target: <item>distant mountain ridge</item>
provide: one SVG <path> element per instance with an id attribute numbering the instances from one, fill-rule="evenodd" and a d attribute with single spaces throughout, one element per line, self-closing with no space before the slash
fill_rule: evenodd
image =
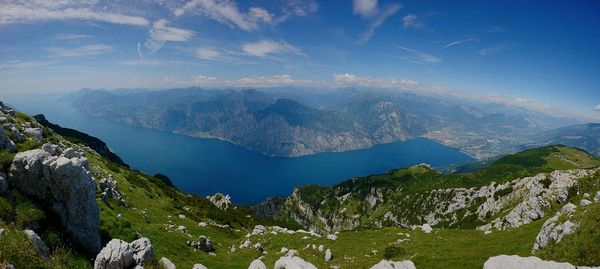
<path id="1" fill-rule="evenodd" d="M 522 147 L 536 147 L 554 144 L 560 144 L 583 149 L 596 156 L 600 156 L 600 123 L 590 123 L 584 124 L 572 125 L 553 130 L 542 132 L 533 137 L 532 142 L 525 145 Z"/>
<path id="2" fill-rule="evenodd" d="M 343 151 L 370 147 L 374 145 L 425 137 L 456 148 L 476 158 L 483 158 L 509 152 L 516 146 L 528 142 L 528 138 L 536 133 L 576 123 L 570 119 L 554 117 L 538 112 L 497 104 L 491 105 L 415 95 L 410 93 L 385 91 L 348 89 L 323 92 L 291 90 L 207 90 L 196 88 L 153 91 L 119 91 L 83 90 L 71 96 L 74 104 L 84 113 L 131 125 L 168 131 L 196 137 L 217 138 L 228 141 L 254 151 L 277 156 L 298 156 L 318 153 Z"/>

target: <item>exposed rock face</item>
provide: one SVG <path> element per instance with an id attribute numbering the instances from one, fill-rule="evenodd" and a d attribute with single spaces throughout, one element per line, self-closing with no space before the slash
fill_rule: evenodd
<path id="1" fill-rule="evenodd" d="M 176 267 L 168 258 L 164 257 L 163 257 L 159 260 L 159 264 L 166 269 L 176 269 Z"/>
<path id="2" fill-rule="evenodd" d="M 250 207 L 255 214 L 266 217 L 271 218 L 275 216 L 281 209 L 287 198 L 283 197 L 269 197 L 267 200 L 261 203 L 251 206 Z"/>
<path id="3" fill-rule="evenodd" d="M 313 264 L 309 263 L 298 257 L 290 256 L 284 256 L 277 260 L 274 266 L 274 269 L 318 269 Z"/>
<path id="4" fill-rule="evenodd" d="M 258 259 L 254 259 L 256 260 L 252 261 L 248 268 L 249 269 L 267 269 L 267 267 L 262 260 Z"/>
<path id="5" fill-rule="evenodd" d="M 144 237 L 145 238 L 140 238 L 131 242 L 130 245 L 133 250 L 133 256 L 135 264 L 139 265 L 143 265 L 148 261 L 152 259 L 154 249 L 149 239 Z"/>
<path id="6" fill-rule="evenodd" d="M 532 252 L 533 253 L 547 246 L 551 242 L 560 242 L 564 236 L 570 234 L 576 230 L 579 226 L 579 224 L 567 220 L 559 224 L 559 218 L 564 215 L 570 216 L 575 210 L 576 206 L 568 202 L 559 212 L 558 210 L 555 215 L 549 219 L 545 221 L 540 231 L 536 237 L 536 241 L 533 247 Z"/>
<path id="7" fill-rule="evenodd" d="M 50 251 L 49 249 L 42 240 L 34 231 L 30 230 L 24 230 L 24 232 L 28 238 L 32 243 L 36 249 L 39 255 L 40 255 L 47 258 L 50 256 Z"/>
<path id="8" fill-rule="evenodd" d="M 120 203 L 121 205 L 125 205 L 126 204 L 124 199 L 118 187 L 116 180 L 111 176 L 107 177 L 109 178 L 104 178 L 99 181 L 99 187 L 101 191 L 102 191 L 101 196 L 102 201 L 106 203 L 110 199 L 114 199 Z"/>
<path id="9" fill-rule="evenodd" d="M 96 252 L 100 250 L 99 221 L 99 211 L 95 196 L 96 185 L 89 175 L 87 159 L 80 153 L 71 148 L 65 150 L 61 153 L 56 152 L 57 148 L 47 145 L 43 149 L 38 149 L 17 153 L 10 168 L 9 179 L 10 185 L 25 194 L 45 202 L 60 218 L 61 222 L 74 240 L 79 243 L 90 252 Z"/>
<path id="10" fill-rule="evenodd" d="M 488 233 L 493 229 L 501 230 L 518 227 L 542 218 L 548 214 L 548 206 L 554 203 L 565 203 L 569 188 L 577 184 L 577 180 L 593 173 L 599 169 L 578 169 L 539 174 L 534 176 L 520 178 L 499 184 L 494 182 L 482 187 L 433 189 L 415 193 L 404 193 L 401 187 L 390 188 L 372 187 L 360 182 L 371 180 L 367 178 L 352 179 L 331 188 L 324 188 L 318 191 L 323 192 L 323 201 L 304 200 L 303 197 L 310 197 L 310 193 L 302 193 L 309 189 L 297 188 L 279 207 L 279 212 L 273 214 L 276 219 L 292 218 L 307 229 L 327 233 L 345 230 L 352 230 L 359 227 L 370 228 L 380 228 L 384 226 L 392 226 L 409 228 L 426 223 L 431 227 L 441 223 L 448 226 L 459 225 L 464 219 L 471 223 L 479 223 L 477 229 Z M 429 168 L 419 165 L 409 168 L 427 173 Z M 255 208 L 254 212 L 263 212 Z M 424 231 L 430 231 L 428 226 Z"/>
<path id="11" fill-rule="evenodd" d="M 417 269 L 412 261 L 405 260 L 405 261 L 396 262 L 385 260 L 381 260 L 381 261 L 370 268 L 371 269 Z"/>
<path id="12" fill-rule="evenodd" d="M 231 204 L 231 198 L 229 195 L 225 195 L 220 193 L 217 193 L 212 196 L 207 196 L 207 199 L 211 202 L 218 208 L 222 210 L 227 210 Z"/>
<path id="13" fill-rule="evenodd" d="M 484 264 L 483 269 L 505 269 L 509 268 L 530 269 L 587 269 L 600 268 L 600 267 L 589 267 L 575 266 L 568 263 L 560 263 L 552 261 L 544 261 L 537 257 L 522 257 L 514 255 L 510 256 L 506 255 L 499 255 L 501 256 L 490 257 Z"/>
<path id="14" fill-rule="evenodd" d="M 256 225 L 253 230 L 252 233 L 252 235 L 262 235 L 265 231 L 266 233 L 266 227 L 262 225 Z"/>

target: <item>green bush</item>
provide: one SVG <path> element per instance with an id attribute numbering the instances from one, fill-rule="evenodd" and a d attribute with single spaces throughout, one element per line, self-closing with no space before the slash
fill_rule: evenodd
<path id="1" fill-rule="evenodd" d="M 0 219 L 6 222 L 11 222 L 14 216 L 14 208 L 9 200 L 4 197 L 0 197 Z"/>
<path id="2" fill-rule="evenodd" d="M 3 172 L 7 172 L 11 165 L 15 154 L 4 150 L 0 151 L 0 168 Z"/>
<path id="3" fill-rule="evenodd" d="M 496 191 L 494 194 L 494 199 L 496 199 L 496 200 L 501 197 L 505 196 L 513 192 L 513 188 L 512 186 L 508 186 L 510 187 L 500 190 Z"/>
<path id="4" fill-rule="evenodd" d="M 399 257 L 405 255 L 406 253 L 405 249 L 401 248 L 403 247 L 395 246 L 389 246 L 384 249 L 384 251 L 383 255 L 385 259 L 390 259 L 395 257 Z"/>

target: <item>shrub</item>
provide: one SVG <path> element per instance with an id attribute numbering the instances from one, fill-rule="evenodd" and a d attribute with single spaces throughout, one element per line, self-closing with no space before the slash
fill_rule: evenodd
<path id="1" fill-rule="evenodd" d="M 389 246 L 384 249 L 384 254 L 383 254 L 385 259 L 390 259 L 396 257 L 402 256 L 406 254 L 406 250 L 401 247 L 397 246 Z"/>
<path id="2" fill-rule="evenodd" d="M 0 197 L 0 219 L 5 221 L 7 222 L 11 222 L 14 216 L 14 209 L 10 201 L 3 197 Z"/>

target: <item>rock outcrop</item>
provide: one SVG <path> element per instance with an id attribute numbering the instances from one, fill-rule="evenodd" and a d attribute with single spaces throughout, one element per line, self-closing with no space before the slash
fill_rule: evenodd
<path id="1" fill-rule="evenodd" d="M 69 148 L 61 152 L 59 147 L 46 144 L 43 148 L 17 153 L 10 168 L 9 177 L 9 182 L 12 188 L 16 188 L 23 193 L 42 201 L 58 215 L 62 224 L 73 239 L 89 251 L 95 253 L 100 250 L 99 221 L 99 210 L 95 196 L 96 185 L 89 175 L 87 159 L 79 152 Z"/>
<path id="2" fill-rule="evenodd" d="M 0 130 L 0 150 L 6 150 L 10 152 L 14 152 L 16 151 L 16 147 L 15 144 L 4 131 Z"/>
<path id="3" fill-rule="evenodd" d="M 122 195 L 118 187 L 116 180 L 111 176 L 107 177 L 109 178 L 103 178 L 99 181 L 99 185 L 98 185 L 102 193 L 101 194 L 101 198 L 103 202 L 107 203 L 109 199 L 115 199 L 119 204 L 124 205 L 126 204 L 125 200 Z"/>
<path id="4" fill-rule="evenodd" d="M 381 261 L 370 268 L 371 269 L 416 269 L 416 268 L 413 262 L 408 260 L 397 262 L 385 260 L 381 260 Z"/>
<path id="5" fill-rule="evenodd" d="M 545 221 L 540 231 L 536 237 L 536 241 L 532 249 L 532 253 L 544 248 L 551 242 L 559 243 L 563 237 L 574 232 L 578 228 L 579 224 L 572 222 L 568 219 L 560 224 L 559 219 L 564 215 L 568 217 L 576 210 L 576 206 L 570 203 L 568 203 L 559 211 L 552 217 Z"/>
<path id="6" fill-rule="evenodd" d="M 231 198 L 229 195 L 225 195 L 220 193 L 217 193 L 211 196 L 207 196 L 207 199 L 212 203 L 218 208 L 222 210 L 227 210 L 231 204 Z"/>
<path id="7" fill-rule="evenodd" d="M 113 239 L 100 251 L 95 260 L 94 269 L 126 269 L 134 267 L 143 267 L 146 263 L 152 259 L 153 251 L 153 247 L 148 238 L 141 238 L 128 243 L 118 239 Z"/>
<path id="8" fill-rule="evenodd" d="M 522 257 L 514 255 L 510 256 L 506 255 L 499 255 L 501 256 L 490 257 L 484 264 L 483 269 L 505 269 L 509 268 L 530 269 L 596 269 L 600 267 L 589 267 L 575 266 L 568 263 L 560 263 L 552 261 L 544 261 L 537 257 Z"/>
<path id="9" fill-rule="evenodd" d="M 9 183 L 5 174 L 1 172 L 0 173 L 0 195 L 6 194 L 9 190 Z"/>

